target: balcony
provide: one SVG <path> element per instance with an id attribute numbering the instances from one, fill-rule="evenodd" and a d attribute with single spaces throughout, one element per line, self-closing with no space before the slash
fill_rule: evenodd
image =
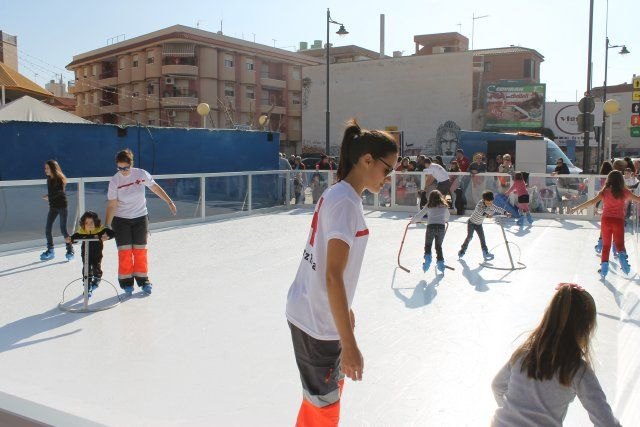
<path id="1" fill-rule="evenodd" d="M 108 73 L 103 73 L 99 75 L 99 78 L 98 83 L 100 87 L 111 86 L 116 86 L 118 83 L 118 78 L 117 73 L 110 72 Z"/>
<path id="2" fill-rule="evenodd" d="M 161 100 L 162 107 L 194 107 L 198 105 L 198 95 L 197 91 L 176 88 L 171 91 L 165 91 Z"/>
<path id="3" fill-rule="evenodd" d="M 161 71 L 162 75 L 173 75 L 194 76 L 198 76 L 198 66 L 192 65 L 163 65 Z"/>
<path id="4" fill-rule="evenodd" d="M 286 81 L 283 75 L 274 74 L 262 73 L 260 77 L 260 84 L 264 87 L 268 87 L 280 89 L 284 89 L 286 86 Z"/>

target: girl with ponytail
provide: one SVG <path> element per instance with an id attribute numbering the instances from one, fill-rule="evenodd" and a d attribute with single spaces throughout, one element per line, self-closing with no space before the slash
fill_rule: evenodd
<path id="1" fill-rule="evenodd" d="M 318 201 L 312 218 L 311 227 L 296 276 L 288 292 L 286 314 L 292 337 L 294 352 L 303 388 L 303 400 L 299 411 L 296 425 L 304 426 L 311 425 L 337 426 L 339 422 L 340 398 L 345 375 L 355 381 L 362 380 L 364 363 L 354 335 L 355 317 L 351 308 L 369 232 L 363 215 L 362 194 L 366 189 L 376 194 L 381 190 L 396 161 L 397 145 L 392 136 L 383 131 L 362 129 L 354 119 L 347 123 L 341 147 L 340 162 L 337 172 L 338 182 L 324 192 Z"/>
<path id="2" fill-rule="evenodd" d="M 596 325 L 596 307 L 593 297 L 579 285 L 571 283 L 560 283 L 539 325 L 513 354 L 508 362 L 497 375 L 492 384 L 494 395 L 499 407 L 494 415 L 492 426 L 561 426 L 569 405 L 577 395 L 595 426 L 620 426 L 614 416 L 590 363 L 590 341 Z"/>

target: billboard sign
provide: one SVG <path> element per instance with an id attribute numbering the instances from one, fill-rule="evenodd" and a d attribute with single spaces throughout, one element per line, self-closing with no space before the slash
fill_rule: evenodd
<path id="1" fill-rule="evenodd" d="M 504 82 L 488 85 L 487 90 L 485 108 L 485 126 L 486 130 L 495 129 L 530 129 L 543 127 L 546 84 L 525 83 L 517 82 Z"/>
<path id="2" fill-rule="evenodd" d="M 584 132 L 579 131 L 578 126 L 579 102 L 548 102 L 545 106 L 545 114 L 544 127 L 552 130 L 556 137 L 555 141 L 560 145 L 565 145 L 568 141 L 572 140 L 576 141 L 579 146 L 583 146 Z M 595 103 L 595 108 L 592 114 L 595 116 L 596 125 L 600 125 L 603 115 L 603 103 L 598 100 Z M 590 132 L 590 146 L 597 146 L 594 133 Z"/>

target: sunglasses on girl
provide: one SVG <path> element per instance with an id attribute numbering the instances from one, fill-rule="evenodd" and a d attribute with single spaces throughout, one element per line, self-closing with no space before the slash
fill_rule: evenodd
<path id="1" fill-rule="evenodd" d="M 386 162 L 386 161 L 381 158 L 376 159 L 380 161 L 386 166 L 385 171 L 385 176 L 389 176 L 394 170 L 395 169 Z"/>
<path id="2" fill-rule="evenodd" d="M 131 166 L 127 166 L 123 167 L 117 166 L 117 170 L 122 171 L 126 171 L 130 170 Z"/>

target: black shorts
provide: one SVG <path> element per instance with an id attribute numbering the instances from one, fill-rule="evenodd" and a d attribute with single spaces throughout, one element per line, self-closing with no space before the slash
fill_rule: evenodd
<path id="1" fill-rule="evenodd" d="M 527 194 L 525 195 L 518 196 L 518 203 L 529 203 L 529 195 Z"/>
<path id="2" fill-rule="evenodd" d="M 322 407 L 330 405 L 340 400 L 340 391 L 338 383 L 344 376 L 340 370 L 341 345 L 339 340 L 318 340 L 308 335 L 290 322 L 288 322 L 291 332 L 295 358 L 298 367 L 303 388 L 304 398 L 317 407 Z"/>

